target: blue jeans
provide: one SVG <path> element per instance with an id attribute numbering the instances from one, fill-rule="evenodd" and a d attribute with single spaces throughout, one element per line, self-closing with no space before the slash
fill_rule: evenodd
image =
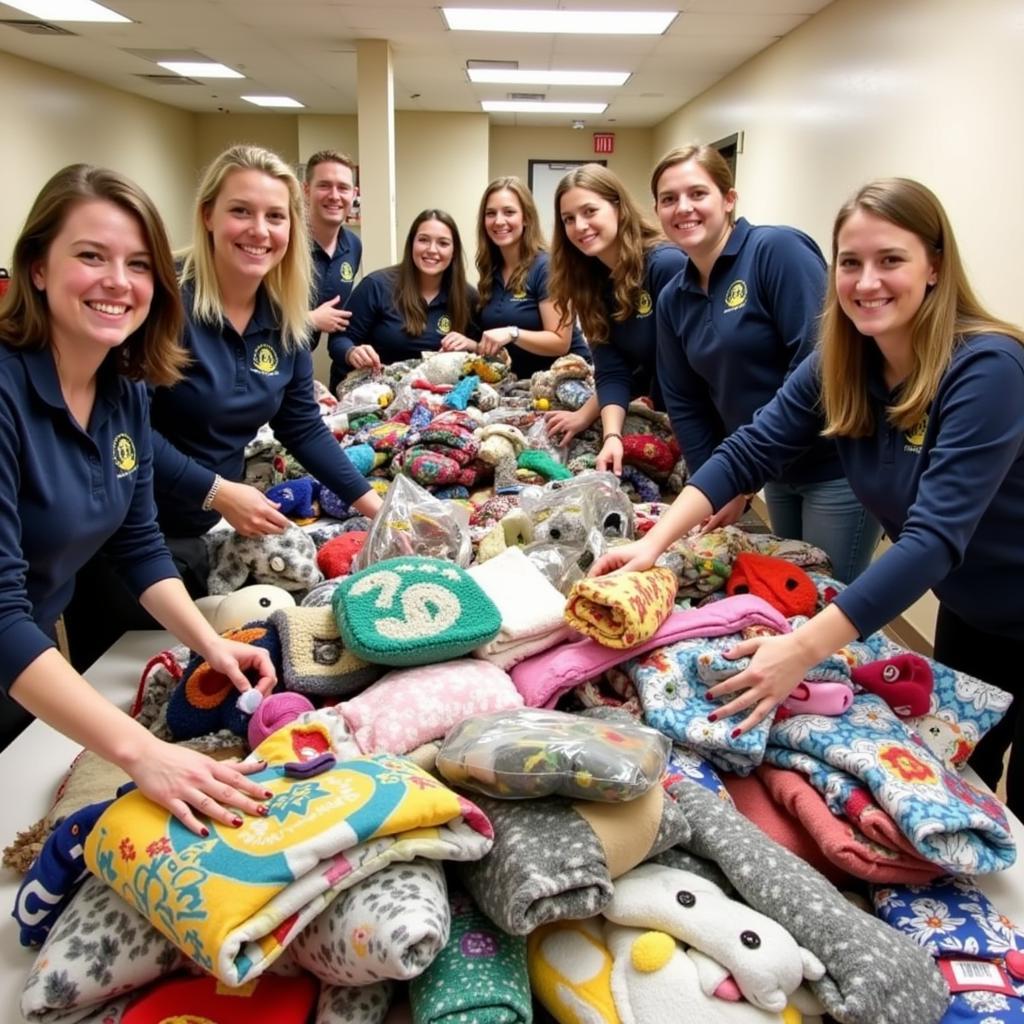
<path id="1" fill-rule="evenodd" d="M 854 494 L 845 478 L 804 484 L 767 483 L 764 488 L 772 531 L 781 537 L 802 540 L 821 548 L 827 553 L 832 563 L 834 577 L 847 584 L 867 567 L 881 534 L 881 527 L 864 508 Z"/>

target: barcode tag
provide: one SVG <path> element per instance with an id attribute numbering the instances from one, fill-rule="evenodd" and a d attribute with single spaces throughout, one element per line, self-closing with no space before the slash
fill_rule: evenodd
<path id="1" fill-rule="evenodd" d="M 1017 995 L 1008 976 L 1001 966 L 990 961 L 950 959 L 939 959 L 939 965 L 951 993 L 970 991 L 983 991 L 998 992 L 1011 996 Z"/>

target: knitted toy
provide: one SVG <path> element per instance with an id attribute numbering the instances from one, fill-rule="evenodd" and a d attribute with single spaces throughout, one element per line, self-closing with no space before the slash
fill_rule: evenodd
<path id="1" fill-rule="evenodd" d="M 314 710 L 313 704 L 299 692 L 280 691 L 268 695 L 252 715 L 248 724 L 247 735 L 250 748 L 254 749 L 266 738 L 293 721 L 303 714 Z"/>
<path id="2" fill-rule="evenodd" d="M 209 593 L 215 595 L 229 594 L 241 587 L 251 578 L 253 582 L 274 584 L 290 591 L 306 590 L 323 580 L 315 561 L 316 549 L 311 539 L 297 527 L 292 524 L 282 534 L 253 537 L 245 537 L 232 531 L 214 531 L 208 535 L 211 569 L 208 581 Z M 221 539 L 217 534 L 227 534 Z"/>
<path id="3" fill-rule="evenodd" d="M 606 918 L 618 924 L 659 930 L 705 953 L 732 974 L 744 997 L 761 1008 L 780 1012 L 804 979 L 815 980 L 825 976 L 825 967 L 812 952 L 799 946 L 787 931 L 770 918 L 728 898 L 719 886 L 693 873 L 655 864 L 643 864 L 616 880 L 613 898 L 603 911 Z"/>
<path id="4" fill-rule="evenodd" d="M 567 480 L 572 478 L 572 473 L 558 462 L 547 452 L 540 450 L 528 450 L 521 453 L 517 459 L 517 465 L 519 469 L 541 476 L 546 480 Z"/>
<path id="5" fill-rule="evenodd" d="M 369 533 L 365 531 L 350 531 L 339 535 L 330 540 L 319 549 L 316 556 L 317 566 L 327 580 L 347 575 L 352 571 L 352 562 L 365 543 Z"/>
<path id="6" fill-rule="evenodd" d="M 659 500 L 661 493 L 659 487 L 650 477 L 635 466 L 625 465 L 622 468 L 621 480 L 624 488 L 631 496 L 635 495 L 634 501 L 648 503 Z"/>
<path id="7" fill-rule="evenodd" d="M 240 693 L 228 677 L 216 671 L 198 654 L 193 654 L 178 685 L 171 693 L 167 706 L 166 720 L 171 736 L 176 740 L 193 738 L 223 729 L 244 737 L 247 731 L 248 716 L 235 705 Z M 255 623 L 249 627 L 229 631 L 224 635 L 229 639 L 254 646 L 267 651 L 279 677 L 282 673 L 280 641 L 276 630 L 267 623 Z M 247 674 L 252 683 L 256 682 L 255 674 L 250 670 Z"/>
<path id="8" fill-rule="evenodd" d="M 477 562 L 482 563 L 513 547 L 521 548 L 531 543 L 533 539 L 533 526 L 528 516 L 521 509 L 514 509 L 502 518 L 477 544 Z"/>
<path id="9" fill-rule="evenodd" d="M 864 689 L 878 695 L 901 717 L 918 717 L 929 713 L 934 680 L 930 664 L 926 659 L 909 652 L 882 661 L 874 662 L 853 668 L 851 672 L 852 681 Z"/>
<path id="10" fill-rule="evenodd" d="M 678 446 L 674 440 L 669 443 L 654 435 L 646 434 L 642 435 L 631 435 L 623 437 L 623 460 L 628 464 L 636 467 L 649 476 L 665 477 L 671 470 L 680 456 Z"/>
<path id="11" fill-rule="evenodd" d="M 295 606 L 295 599 L 287 589 L 267 584 L 254 584 L 225 595 L 200 597 L 195 604 L 218 633 L 239 628 L 249 622 L 266 619 L 276 610 Z"/>
<path id="12" fill-rule="evenodd" d="M 300 607 L 317 607 L 330 606 L 333 595 L 342 578 L 329 579 L 313 588 L 305 595 L 300 603 Z"/>
<path id="13" fill-rule="evenodd" d="M 345 454 L 362 475 L 367 476 L 370 472 L 384 461 L 384 456 L 377 452 L 368 444 L 353 444 L 343 450 Z"/>
<path id="14" fill-rule="evenodd" d="M 555 398 L 558 404 L 569 410 L 578 410 L 594 395 L 594 389 L 582 380 L 574 379 L 568 379 L 555 384 Z"/>
<path id="15" fill-rule="evenodd" d="M 311 476 L 306 476 L 274 485 L 266 491 L 266 497 L 279 506 L 279 510 L 283 515 L 298 519 L 311 519 L 316 517 L 318 513 L 315 503 L 319 492 L 319 483 Z"/>
<path id="16" fill-rule="evenodd" d="M 352 695 L 380 677 L 380 668 L 365 661 L 343 646 L 333 612 L 329 607 L 300 607 L 275 612 L 268 623 L 278 631 L 281 643 L 284 687 L 289 690 L 320 697 Z"/>
<path id="17" fill-rule="evenodd" d="M 576 630 L 606 646 L 618 649 L 627 649 L 650 639 L 671 613 L 678 584 L 674 575 L 667 569 L 653 568 L 642 572 L 625 572 L 597 578 L 586 578 L 576 583 L 570 592 L 565 610 L 565 621 Z"/>
<path id="18" fill-rule="evenodd" d="M 726 585 L 726 592 L 730 595 L 749 593 L 762 597 L 788 617 L 799 615 L 812 616 L 815 610 L 817 601 L 817 592 L 811 579 L 803 570 L 781 559 L 749 552 L 738 554 Z"/>
<path id="19" fill-rule="evenodd" d="M 499 423 L 485 426 L 480 432 L 481 445 L 478 456 L 481 460 L 494 468 L 495 490 L 500 494 L 518 491 L 519 483 L 516 477 L 517 458 L 526 448 L 527 443 L 525 435 L 516 427 Z"/>
<path id="20" fill-rule="evenodd" d="M 345 579 L 335 592 L 332 605 L 345 645 L 368 661 L 391 665 L 419 665 L 456 658 L 493 639 L 502 625 L 495 605 L 461 567 L 437 559 L 413 556 L 382 561 Z"/>
<path id="21" fill-rule="evenodd" d="M 470 374 L 459 382 L 443 399 L 443 404 L 447 407 L 458 410 L 465 410 L 471 398 L 475 392 L 480 382 L 480 378 L 475 374 Z"/>
<path id="22" fill-rule="evenodd" d="M 465 373 L 475 373 L 479 379 L 491 381 L 489 371 L 480 372 L 483 367 L 477 365 L 475 361 L 468 358 L 465 352 L 438 352 L 425 357 L 418 369 L 418 376 L 431 383 L 455 385 Z M 479 363 L 486 363 L 482 358 Z"/>
<path id="23" fill-rule="evenodd" d="M 356 515 L 355 510 L 329 488 L 321 485 L 319 500 L 321 510 L 324 515 L 343 520 Z"/>

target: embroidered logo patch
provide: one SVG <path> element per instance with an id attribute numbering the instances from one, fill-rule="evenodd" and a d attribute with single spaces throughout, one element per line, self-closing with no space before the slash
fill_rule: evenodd
<path id="1" fill-rule="evenodd" d="M 340 278 L 342 281 L 347 283 L 353 281 L 355 273 L 354 269 L 350 263 L 345 261 L 340 264 Z"/>
<path id="2" fill-rule="evenodd" d="M 437 333 L 444 335 L 450 333 L 452 329 L 450 320 L 448 316 L 443 313 L 439 318 L 437 324 Z"/>
<path id="3" fill-rule="evenodd" d="M 276 373 L 278 369 L 278 356 L 274 348 L 268 344 L 260 344 L 255 349 L 253 355 L 252 369 L 258 373 L 269 375 Z"/>
<path id="4" fill-rule="evenodd" d="M 637 304 L 637 315 L 641 317 L 646 317 L 652 312 L 653 304 L 650 294 L 646 291 L 641 291 Z"/>
<path id="5" fill-rule="evenodd" d="M 512 294 L 512 299 L 516 301 L 524 301 L 527 297 L 527 293 L 525 289 L 520 289 Z"/>
<path id="6" fill-rule="evenodd" d="M 127 433 L 119 433 L 113 440 L 113 461 L 119 471 L 118 478 L 128 475 L 137 468 L 137 451 L 132 439 Z"/>
<path id="7" fill-rule="evenodd" d="M 737 280 L 730 285 L 725 296 L 725 301 L 726 311 L 730 311 L 742 308 L 746 304 L 747 298 L 747 286 L 745 282 L 741 280 Z"/>
<path id="8" fill-rule="evenodd" d="M 924 441 L 928 423 L 928 417 L 926 413 L 912 428 L 904 433 L 904 441 L 905 439 L 904 451 L 912 453 L 920 453 Z"/>

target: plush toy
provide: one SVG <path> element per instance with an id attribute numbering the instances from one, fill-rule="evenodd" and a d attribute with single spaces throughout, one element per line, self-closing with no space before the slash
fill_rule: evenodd
<path id="1" fill-rule="evenodd" d="M 927 714 L 930 709 L 934 681 L 931 667 L 926 659 L 909 651 L 888 659 L 852 668 L 851 675 L 853 681 L 864 689 L 879 696 L 901 717 L 917 717 Z"/>
<path id="2" fill-rule="evenodd" d="M 327 580 L 347 575 L 352 571 L 352 562 L 365 543 L 368 536 L 367 531 L 349 531 L 332 538 L 317 551 L 317 566 Z"/>
<path id="3" fill-rule="evenodd" d="M 279 510 L 283 515 L 298 519 L 311 519 L 316 517 L 318 513 L 314 503 L 318 496 L 320 485 L 312 476 L 306 476 L 273 485 L 266 492 L 266 497 L 279 506 Z"/>
<path id="4" fill-rule="evenodd" d="M 229 594 L 239 589 L 251 578 L 257 583 L 275 584 L 289 591 L 305 591 L 324 579 L 316 565 L 316 549 L 312 540 L 298 527 L 290 526 L 281 534 L 247 538 L 235 532 L 217 531 L 228 533 L 222 540 L 212 533 L 210 556 L 211 569 L 208 581 L 208 592 L 213 595 Z"/>
<path id="5" fill-rule="evenodd" d="M 613 901 L 602 911 L 608 919 L 618 924 L 661 931 L 704 952 L 731 973 L 745 998 L 763 1009 L 781 1012 L 804 979 L 817 980 L 825 975 L 825 967 L 812 952 L 800 946 L 782 926 L 751 908 L 728 898 L 719 886 L 691 872 L 651 863 L 643 864 L 615 880 Z"/>
<path id="6" fill-rule="evenodd" d="M 731 596 L 738 594 L 749 593 L 762 597 L 787 617 L 802 615 L 810 617 L 814 614 L 817 603 L 817 591 L 811 578 L 800 568 L 785 560 L 752 552 L 744 552 L 736 556 L 731 573 L 726 584 L 726 592 Z"/>
<path id="7" fill-rule="evenodd" d="M 268 584 L 257 584 L 244 587 L 230 594 L 208 596 L 197 599 L 195 603 L 216 632 L 220 633 L 239 628 L 249 622 L 268 619 L 273 612 L 283 608 L 296 606 L 295 598 L 286 589 Z"/>

